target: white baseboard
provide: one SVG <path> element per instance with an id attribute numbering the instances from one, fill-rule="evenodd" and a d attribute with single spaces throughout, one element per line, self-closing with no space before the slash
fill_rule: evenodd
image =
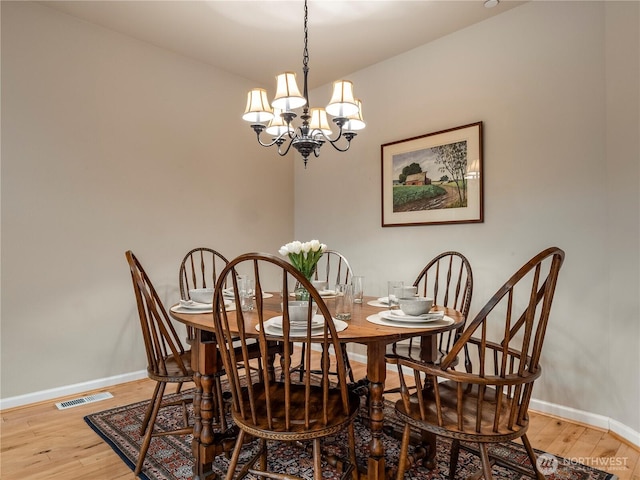
<path id="1" fill-rule="evenodd" d="M 608 430 L 610 421 L 609 417 L 597 414 L 587 412 L 568 407 L 563 406 L 532 398 L 530 402 L 530 408 L 535 411 L 552 415 L 566 419 L 575 421 L 598 428 Z"/>
<path id="2" fill-rule="evenodd" d="M 76 384 L 45 390 L 17 396 L 0 399 L 0 410 L 17 407 L 39 402 L 55 399 L 62 397 L 107 387 L 114 385 L 147 378 L 147 373 L 145 369 L 140 371 L 134 372 Z"/>
<path id="3" fill-rule="evenodd" d="M 609 417 L 547 402 L 540 400 L 532 399 L 530 403 L 530 408 L 536 411 L 549 414 L 569 420 L 576 421 L 591 426 L 609 431 L 624 439 L 637 447 L 640 447 L 640 433 L 625 425 Z"/>
<path id="4" fill-rule="evenodd" d="M 610 419 L 610 425 L 609 429 L 614 433 L 637 447 L 640 447 L 640 433 L 623 424 L 622 423 L 612 419 Z"/>
<path id="5" fill-rule="evenodd" d="M 51 389 L 18 396 L 0 399 L 0 410 L 22 406 L 98 389 L 141 379 L 146 378 L 148 373 L 144 370 L 72 385 Z M 532 410 L 552 415 L 612 432 L 634 445 L 640 448 L 640 433 L 625 425 L 609 417 L 579 410 L 570 407 L 554 404 L 540 400 L 532 399 L 530 405 Z M 352 360 L 366 364 L 367 360 L 365 355 L 350 352 L 349 356 Z M 388 367 L 391 369 L 396 367 Z"/>

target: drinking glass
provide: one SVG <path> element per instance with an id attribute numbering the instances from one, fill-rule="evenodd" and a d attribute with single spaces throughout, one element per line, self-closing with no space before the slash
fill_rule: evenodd
<path id="1" fill-rule="evenodd" d="M 350 320 L 352 315 L 353 293 L 353 288 L 351 284 L 336 284 L 335 311 L 335 318 L 342 320 Z"/>
<path id="2" fill-rule="evenodd" d="M 404 281 L 388 281 L 388 299 L 389 309 L 399 309 L 398 299 L 402 294 L 402 288 L 404 288 Z"/>
<path id="3" fill-rule="evenodd" d="M 363 289 L 364 276 L 352 276 L 353 295 L 353 299 L 354 303 L 359 304 L 363 303 L 363 298 L 364 294 Z"/>
<path id="4" fill-rule="evenodd" d="M 254 304 L 253 300 L 254 296 L 254 280 L 249 278 L 244 275 L 238 275 L 238 293 L 240 300 L 240 306 L 242 311 L 250 311 L 254 309 Z"/>

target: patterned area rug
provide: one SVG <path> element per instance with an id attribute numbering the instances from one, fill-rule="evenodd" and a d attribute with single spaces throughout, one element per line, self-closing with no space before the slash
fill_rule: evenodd
<path id="1" fill-rule="evenodd" d="M 106 441 L 130 468 L 134 469 L 141 440 L 139 430 L 148 402 L 141 402 L 85 416 L 86 423 Z M 155 437 L 151 443 L 140 478 L 144 480 L 184 480 L 192 478 L 192 458 L 190 449 L 191 435 Z M 490 455 L 497 460 L 493 470 L 494 478 L 510 480 L 533 478 L 529 459 L 520 443 L 512 443 L 492 448 Z M 269 464 L 275 471 L 313 479 L 312 460 L 310 452 L 298 446 L 272 446 L 269 455 Z M 548 480 L 611 480 L 614 475 L 589 467 L 570 462 L 558 457 L 548 456 L 546 465 L 555 472 L 544 471 Z M 437 468 L 431 471 L 419 463 L 405 473 L 405 479 L 444 480 L 448 478 L 448 463 L 450 443 L 446 440 L 438 439 Z M 364 465 L 369 452 L 368 445 L 370 438 L 368 427 L 367 409 L 363 401 L 358 418 L 355 423 L 358 463 Z M 481 468 L 479 457 L 461 448 L 456 478 L 465 478 Z M 384 441 L 387 466 L 394 479 L 401 443 L 394 436 L 385 434 Z M 155 428 L 172 429 L 181 422 L 181 411 L 179 407 L 162 408 Z M 325 449 L 344 456 L 346 441 L 345 436 L 337 436 L 325 442 Z M 212 468 L 223 479 L 227 470 L 228 460 L 223 456 L 218 456 Z M 385 425 L 391 427 L 396 423 L 393 406 L 389 401 L 385 408 Z M 256 447 L 255 442 L 246 446 L 240 464 L 250 457 Z M 339 473 L 327 467 L 324 478 L 328 479 L 339 478 Z M 525 467 L 527 473 L 520 472 L 513 468 L 502 466 L 505 462 Z"/>

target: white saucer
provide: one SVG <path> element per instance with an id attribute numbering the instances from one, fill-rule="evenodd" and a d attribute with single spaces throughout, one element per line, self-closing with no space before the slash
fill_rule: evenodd
<path id="1" fill-rule="evenodd" d="M 409 315 L 405 314 L 402 310 L 385 310 L 377 313 L 378 315 L 387 320 L 398 322 L 415 323 L 426 323 L 443 319 L 444 313 L 443 311 L 437 312 L 429 313 L 417 316 Z"/>
<path id="2" fill-rule="evenodd" d="M 275 316 L 264 322 L 265 330 L 265 334 L 276 336 L 282 336 L 283 333 L 282 328 L 282 316 Z M 315 315 L 311 322 L 315 322 L 318 316 L 321 320 L 321 324 L 317 327 L 312 327 L 312 336 L 323 334 L 324 330 L 324 318 L 320 315 Z M 291 328 L 290 333 L 290 337 L 304 337 L 308 334 L 306 327 L 302 329 L 297 329 Z M 349 325 L 345 322 L 334 318 L 333 320 L 336 331 L 339 332 L 345 330 Z M 256 324 L 256 330 L 260 331 L 260 325 Z"/>
<path id="3" fill-rule="evenodd" d="M 391 327 L 408 328 L 425 330 L 448 326 L 454 323 L 454 319 L 445 315 L 442 319 L 419 323 L 404 322 L 391 320 L 384 318 L 378 314 L 370 315 L 365 319 L 371 323 L 379 325 Z"/>

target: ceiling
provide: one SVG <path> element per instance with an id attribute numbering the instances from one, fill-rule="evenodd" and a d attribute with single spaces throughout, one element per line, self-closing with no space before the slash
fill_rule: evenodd
<path id="1" fill-rule="evenodd" d="M 301 77 L 303 41 L 303 1 L 268 0 L 252 1 L 240 0 L 106 1 L 70 1 L 48 0 L 41 3 L 71 15 L 203 62 L 254 81 L 255 85 L 274 90 L 275 75 L 283 71 L 294 71 Z M 525 2 L 512 0 L 503 0 L 494 8 L 485 8 L 482 0 L 309 0 L 309 89 L 343 78 L 349 74 L 506 11 Z"/>

